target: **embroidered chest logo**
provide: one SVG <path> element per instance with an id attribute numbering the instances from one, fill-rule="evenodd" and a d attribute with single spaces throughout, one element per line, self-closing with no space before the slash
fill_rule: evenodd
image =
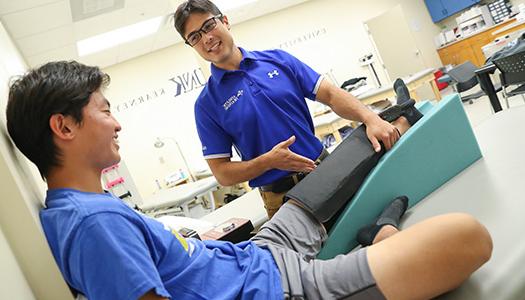
<path id="1" fill-rule="evenodd" d="M 242 95 L 243 95 L 244 91 L 241 89 L 242 90 L 238 90 L 236 94 L 230 97 L 223 105 L 224 110 L 226 110 L 227 111 L 231 106 L 237 102 Z"/>
<path id="2" fill-rule="evenodd" d="M 279 74 L 277 70 L 273 70 L 273 71 L 267 73 L 268 77 L 271 79 L 275 78 L 274 77 L 274 76 L 278 76 Z"/>

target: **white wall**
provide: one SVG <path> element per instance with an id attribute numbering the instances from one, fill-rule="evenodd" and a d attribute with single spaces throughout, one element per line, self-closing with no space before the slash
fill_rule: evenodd
<path id="1" fill-rule="evenodd" d="M 435 48 L 433 39 L 439 32 L 439 27 L 433 23 L 423 1 L 419 0 L 380 0 L 370 1 L 348 0 L 317 0 L 304 3 L 297 6 L 246 22 L 233 27 L 233 32 L 238 45 L 253 49 L 282 48 L 292 53 L 322 73 L 331 71 L 339 85 L 346 80 L 354 77 L 367 76 L 371 82 L 372 75 L 366 67 L 358 65 L 358 59 L 369 52 L 377 55 L 363 24 L 368 20 L 380 15 L 400 4 L 407 19 L 400 21 L 408 24 L 415 42 L 421 52 L 425 67 L 438 67 L 442 65 Z M 317 37 L 296 43 L 290 47 L 290 42 L 309 34 L 321 30 Z M 376 62 L 376 70 L 382 82 L 387 82 L 386 74 L 380 65 Z M 434 97 L 430 87 L 426 87 L 418 94 L 422 98 Z"/>
<path id="2" fill-rule="evenodd" d="M 2 266 L 2 270 L 0 273 L 0 299 L 22 299 L 26 300 L 35 299 L 35 298 L 19 266 L 15 256 L 10 247 L 3 233 L 0 228 L 0 265 Z"/>
<path id="3" fill-rule="evenodd" d="M 365 30 L 363 25 L 366 21 L 383 13 L 400 3 L 408 20 L 399 20 L 412 24 L 418 24 L 417 28 L 412 32 L 417 45 L 421 48 L 424 60 L 428 67 L 437 67 L 441 65 L 433 44 L 433 36 L 439 32 L 438 27 L 433 24 L 423 2 L 419 0 L 403 0 L 399 1 L 385 0 L 366 1 L 352 0 L 317 0 L 306 3 L 234 26 L 233 31 L 237 44 L 253 49 L 282 48 L 296 55 L 322 73 L 331 68 L 339 84 L 350 78 L 361 76 L 371 76 L 365 67 L 361 67 L 358 63 L 358 59 L 364 55 L 375 51 Z M 325 29 L 318 37 L 304 42 L 300 42 L 291 47 L 286 43 L 315 31 L 319 29 Z M 381 77 L 386 78 L 384 73 L 379 66 L 378 69 Z"/>
<path id="4" fill-rule="evenodd" d="M 0 192 L 0 259 L 0 299 L 70 299 L 71 296 L 60 274 L 52 256 L 42 231 L 38 217 L 38 212 L 42 205 L 44 193 L 44 187 L 40 179 L 37 184 L 37 172 L 19 152 L 15 151 L 6 133 L 5 126 L 5 109 L 7 94 L 7 86 L 9 79 L 12 75 L 23 73 L 25 69 L 25 64 L 10 39 L 3 27 L 0 23 L 0 109 L 1 113 L 0 122 L 0 181 L 2 185 Z"/>

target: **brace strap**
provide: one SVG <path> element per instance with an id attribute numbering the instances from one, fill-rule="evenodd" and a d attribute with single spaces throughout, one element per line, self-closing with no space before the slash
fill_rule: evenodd
<path id="1" fill-rule="evenodd" d="M 414 107 L 415 103 L 415 100 L 411 99 L 403 103 L 395 105 L 379 113 L 379 116 L 384 120 L 388 122 L 392 122 L 401 116 L 404 116 L 408 121 L 410 125 L 414 125 L 423 115 Z"/>

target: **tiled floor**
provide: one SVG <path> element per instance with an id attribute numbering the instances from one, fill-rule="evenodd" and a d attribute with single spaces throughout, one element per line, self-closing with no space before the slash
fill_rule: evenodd
<path id="1" fill-rule="evenodd" d="M 492 108 L 490 104 L 489 100 L 487 96 L 483 96 L 475 100 L 470 105 L 468 102 L 464 102 L 463 104 L 466 111 L 469 119 L 473 127 L 475 127 L 493 114 Z M 517 106 L 525 105 L 525 102 L 522 97 L 520 95 L 509 98 L 509 105 L 511 108 Z M 503 96 L 501 92 L 497 94 L 503 109 L 507 109 Z M 440 92 L 444 96 L 448 95 L 455 92 L 449 87 L 448 87 Z M 472 92 L 476 92 L 480 88 L 478 87 L 472 89 Z M 470 91 L 467 93 L 471 93 Z"/>

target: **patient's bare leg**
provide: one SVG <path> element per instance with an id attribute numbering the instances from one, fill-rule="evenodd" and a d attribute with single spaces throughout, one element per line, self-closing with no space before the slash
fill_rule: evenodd
<path id="1" fill-rule="evenodd" d="M 375 244 L 399 232 L 399 229 L 397 228 L 392 225 L 385 225 L 380 229 L 373 240 L 372 244 Z"/>
<path id="2" fill-rule="evenodd" d="M 456 213 L 434 217 L 418 223 L 367 248 L 368 263 L 378 286 L 387 299 L 430 299 L 457 287 L 490 258 L 492 251 L 492 240 L 486 228 L 472 217 L 465 214 Z"/>
<path id="3" fill-rule="evenodd" d="M 404 116 L 402 116 L 392 122 L 390 123 L 392 124 L 398 129 L 401 135 L 403 135 L 411 126 L 407 120 Z"/>

